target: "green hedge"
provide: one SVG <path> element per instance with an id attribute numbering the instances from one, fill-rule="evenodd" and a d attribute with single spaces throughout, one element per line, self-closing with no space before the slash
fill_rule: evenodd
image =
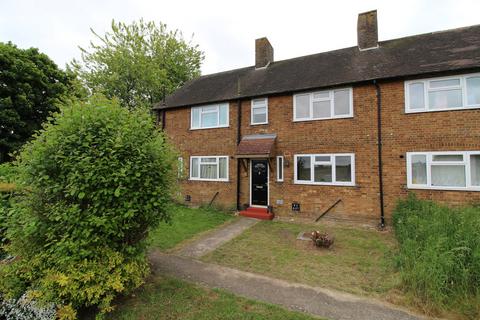
<path id="1" fill-rule="evenodd" d="M 452 208 L 429 201 L 418 200 L 413 193 L 407 199 L 399 202 L 393 215 L 395 233 L 400 245 L 397 261 L 405 288 L 414 295 L 418 302 L 428 309 L 455 309 L 472 318 L 478 317 L 480 308 L 480 208 L 474 206 L 458 208 Z"/>
<path id="2" fill-rule="evenodd" d="M 126 294 L 141 285 L 148 272 L 148 264 L 146 253 L 148 232 L 162 221 L 168 221 L 171 213 L 169 208 L 175 183 L 175 155 L 163 134 L 156 129 L 150 114 L 140 111 L 131 111 L 120 107 L 117 101 L 112 101 L 100 96 L 94 96 L 87 102 L 76 101 L 66 104 L 22 150 L 15 164 L 18 175 L 14 180 L 23 192 L 18 192 L 10 202 L 11 208 L 7 216 L 9 245 L 7 253 L 20 258 L 0 269 L 0 294 L 9 299 L 15 299 L 25 293 L 44 302 L 57 304 L 60 319 L 75 319 L 78 311 L 91 307 L 98 307 L 102 314 L 111 310 L 111 301 L 119 294 Z"/>

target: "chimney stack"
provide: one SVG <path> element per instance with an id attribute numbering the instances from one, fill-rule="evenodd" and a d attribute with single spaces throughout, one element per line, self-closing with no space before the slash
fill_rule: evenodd
<path id="1" fill-rule="evenodd" d="M 264 37 L 255 40 L 255 68 L 258 68 L 267 67 L 269 63 L 273 62 L 274 60 L 274 53 L 273 48 L 270 43 L 266 37 Z"/>
<path id="2" fill-rule="evenodd" d="M 358 14 L 357 29 L 357 37 L 358 47 L 360 50 L 364 50 L 373 49 L 378 47 L 378 33 L 377 14 L 376 10 L 366 12 Z"/>

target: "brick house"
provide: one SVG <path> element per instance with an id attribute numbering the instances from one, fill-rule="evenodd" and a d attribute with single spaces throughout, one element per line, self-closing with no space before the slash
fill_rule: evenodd
<path id="1" fill-rule="evenodd" d="M 326 213 L 325 217 L 383 224 L 389 219 L 396 202 L 410 191 L 422 198 L 454 204 L 463 204 L 480 200 L 480 25 L 378 42 L 376 10 L 359 14 L 357 30 L 358 46 L 280 61 L 274 61 L 273 48 L 266 38 L 256 39 L 255 66 L 203 76 L 189 82 L 155 107 L 158 121 L 180 153 L 179 163 L 185 175 L 179 181 L 185 203 L 198 204 L 212 202 L 241 210 L 250 207 L 244 214 L 261 214 L 265 219 L 272 216 L 314 218 Z"/>

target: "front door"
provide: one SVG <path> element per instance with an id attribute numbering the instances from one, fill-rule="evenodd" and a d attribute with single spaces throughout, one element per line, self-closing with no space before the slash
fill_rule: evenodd
<path id="1" fill-rule="evenodd" d="M 256 206 L 268 206 L 268 160 L 251 160 L 251 205 Z"/>

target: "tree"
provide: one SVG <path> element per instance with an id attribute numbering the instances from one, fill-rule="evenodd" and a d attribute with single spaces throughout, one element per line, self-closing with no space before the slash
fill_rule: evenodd
<path id="1" fill-rule="evenodd" d="M 129 25 L 124 23 L 112 21 L 111 30 L 102 37 L 91 30 L 99 44 L 91 42 L 89 50 L 81 48 L 82 54 L 81 59 L 83 63 L 73 60 L 72 67 L 78 73 L 85 84 L 92 92 L 100 92 L 111 98 L 116 96 L 123 106 L 130 108 L 149 107 L 154 103 L 162 100 L 165 96 L 178 88 L 187 81 L 200 75 L 200 66 L 204 56 L 197 46 L 185 41 L 182 35 L 178 30 L 168 32 L 166 24 L 151 22 L 140 20 Z"/>
<path id="2" fill-rule="evenodd" d="M 19 258 L 11 264 L 0 266 L 0 294 L 9 299 L 15 299 L 25 293 L 42 301 L 56 304 L 64 318 L 72 317 L 76 310 L 97 305 L 101 312 L 108 312 L 113 298 L 118 294 L 126 294 L 141 284 L 148 271 L 146 246 L 148 231 L 170 217 L 168 208 L 175 183 L 175 155 L 161 132 L 156 129 L 149 114 L 141 110 L 130 110 L 120 107 L 118 102 L 95 95 L 87 101 L 76 101 L 64 106 L 22 150 L 15 162 L 18 175 L 16 183 L 21 192 L 13 197 L 7 218 L 8 253 Z"/>
<path id="3" fill-rule="evenodd" d="M 46 55 L 34 48 L 26 49 L 20 49 L 10 43 L 0 43 L 0 163 L 9 159 L 8 154 L 16 150 L 29 139 L 36 130 L 40 129 L 42 124 L 51 113 L 57 110 L 56 104 L 68 91 L 74 74 L 69 74 L 59 69 L 55 63 Z"/>

